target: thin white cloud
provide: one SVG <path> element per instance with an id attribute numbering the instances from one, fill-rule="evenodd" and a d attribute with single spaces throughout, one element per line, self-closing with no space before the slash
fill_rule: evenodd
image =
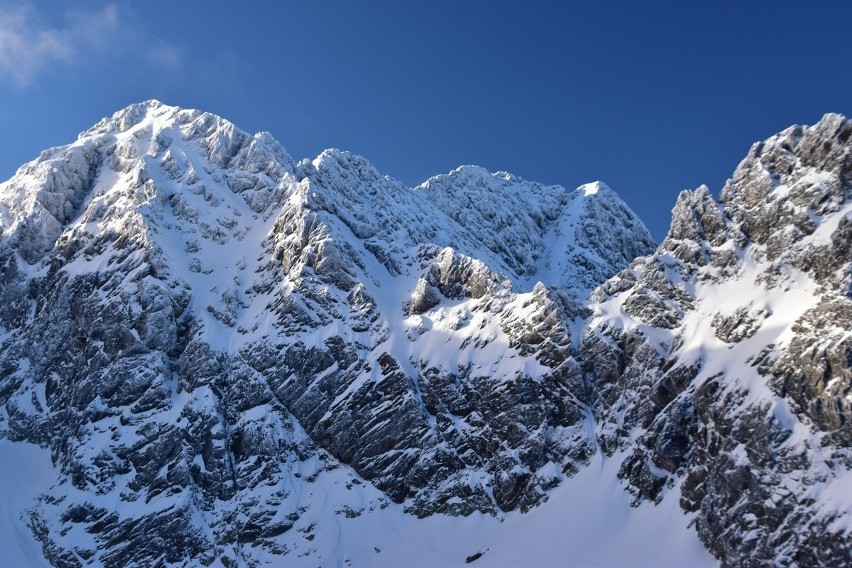
<path id="1" fill-rule="evenodd" d="M 75 62 L 81 55 L 93 50 L 103 49 L 120 27 L 118 9 L 112 4 L 95 11 L 73 11 L 65 15 L 62 26 L 52 26 L 44 22 L 32 5 L 19 5 L 14 7 L 0 6 L 0 81 L 22 88 L 29 86 L 38 75 L 54 64 Z"/>
<path id="2" fill-rule="evenodd" d="M 70 9 L 53 17 L 36 3 L 27 1 L 10 4 L 8 0 L 0 0 L 0 86 L 24 90 L 63 67 L 83 66 L 97 60 L 109 64 L 121 58 L 120 72 L 136 80 L 144 76 L 146 86 L 157 85 L 173 88 L 177 85 L 215 85 L 218 90 L 234 90 L 242 65 L 232 51 L 226 51 L 199 58 L 184 44 L 172 42 L 158 35 L 132 7 L 107 4 L 97 9 Z"/>
<path id="3" fill-rule="evenodd" d="M 160 70 L 164 70 L 176 72 L 183 69 L 185 58 L 185 52 L 182 47 L 160 40 L 156 40 L 155 45 L 147 49 L 144 56 L 146 61 L 154 67 Z"/>
<path id="4" fill-rule="evenodd" d="M 108 4 L 99 10 L 82 11 L 78 10 L 73 10 L 67 13 L 66 17 L 69 25 L 68 30 L 70 36 L 80 44 L 84 44 L 89 47 L 102 48 L 108 45 L 110 41 L 116 38 L 119 28 L 125 27 L 119 15 L 119 9 L 114 5 Z"/>

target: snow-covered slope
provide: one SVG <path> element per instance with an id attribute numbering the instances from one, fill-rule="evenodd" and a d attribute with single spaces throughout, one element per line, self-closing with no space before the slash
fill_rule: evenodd
<path id="1" fill-rule="evenodd" d="M 2 438 L 0 442 L 0 515 L 3 519 L 4 529 L 0 538 L 0 565 L 11 567 L 24 567 L 29 566 L 41 568 L 50 566 L 44 557 L 41 545 L 32 533 L 28 525 L 28 509 L 35 505 L 37 497 L 47 490 L 57 477 L 52 465 L 49 451 L 25 442 L 12 442 Z"/>

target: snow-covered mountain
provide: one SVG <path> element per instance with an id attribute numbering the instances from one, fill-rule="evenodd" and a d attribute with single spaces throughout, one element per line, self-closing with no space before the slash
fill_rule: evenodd
<path id="1" fill-rule="evenodd" d="M 838 115 L 827 115 L 813 127 L 793 127 L 754 146 L 723 189 L 718 203 L 705 187 L 679 195 L 668 236 L 654 254 L 638 260 L 592 294 L 593 315 L 583 336 L 582 362 L 597 386 L 598 438 L 605 453 L 626 452 L 620 471 L 638 499 L 664 500 L 674 487 L 684 510 L 695 515 L 695 526 L 707 548 L 727 565 L 762 566 L 843 566 L 852 562 L 852 256 L 852 122 Z"/>
<path id="2" fill-rule="evenodd" d="M 712 563 L 697 538 L 723 563 L 843 563 L 852 526 L 843 492 L 849 483 L 850 252 L 852 165 L 849 121 L 831 114 L 815 127 L 792 129 L 754 148 L 716 203 L 706 189 L 680 196 L 669 235 L 657 251 L 645 227 L 613 191 L 599 181 L 570 191 L 467 165 L 411 188 L 380 174 L 364 158 L 332 149 L 296 163 L 268 133 L 249 135 L 218 116 L 150 101 L 126 108 L 81 134 L 75 143 L 46 151 L 0 186 L 0 434 L 16 443 L 0 448 L 45 467 L 23 441 L 49 449 L 53 471 L 38 477 L 14 547 L 28 562 L 39 553 L 53 565 L 459 564 L 476 556 L 477 564 L 560 563 L 566 553 L 580 562 Z M 589 532 L 614 520 L 620 549 Z M 557 538 L 552 525 L 569 527 L 581 540 Z"/>

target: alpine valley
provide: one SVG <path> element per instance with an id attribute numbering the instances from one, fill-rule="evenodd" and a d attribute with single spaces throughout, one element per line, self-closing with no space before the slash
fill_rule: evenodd
<path id="1" fill-rule="evenodd" d="M 829 114 L 813 127 L 796 126 L 753 146 L 716 199 L 706 187 L 681 193 L 672 213 L 671 229 L 660 246 L 615 192 L 599 181 L 570 191 L 467 165 L 411 188 L 380 173 L 363 157 L 332 149 L 298 163 L 267 133 L 249 135 L 216 115 L 150 101 L 128 107 L 84 132 L 72 144 L 47 150 L 0 186 L 0 514 L 6 529 L 0 539 L 0 566 L 459 566 L 844 566 L 852 564 L 852 120 Z"/>

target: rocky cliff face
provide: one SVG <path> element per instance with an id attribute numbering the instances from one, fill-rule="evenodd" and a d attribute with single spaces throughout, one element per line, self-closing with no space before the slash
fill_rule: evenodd
<path id="1" fill-rule="evenodd" d="M 580 349 L 584 368 L 597 387 L 598 440 L 606 452 L 626 456 L 620 472 L 638 499 L 661 500 L 678 488 L 683 509 L 696 514 L 695 526 L 706 547 L 726 565 L 846 565 L 852 557 L 849 510 L 850 432 L 852 257 L 850 250 L 852 215 L 852 121 L 830 114 L 814 126 L 791 128 L 753 147 L 716 202 L 705 188 L 681 194 L 673 213 L 671 231 L 656 253 L 638 261 L 594 292 L 595 312 Z"/>
<path id="2" fill-rule="evenodd" d="M 5 436 L 49 447 L 60 477 L 31 512 L 29 523 L 50 562 L 59 566 L 182 563 L 254 564 L 266 555 L 316 555 L 313 487 L 347 486 L 336 513 L 355 516 L 388 506 L 388 497 L 413 514 L 497 512 L 534 506 L 595 452 L 590 388 L 581 368 L 573 330 L 586 292 L 653 245 L 644 227 L 609 188 L 599 184 L 570 192 L 467 166 L 411 189 L 378 174 L 365 159 L 335 150 L 296 164 L 268 134 L 249 135 L 214 115 L 149 102 L 129 107 L 85 132 L 74 144 L 46 151 L 0 187 L 0 428 Z M 304 536 L 297 552 L 288 537 L 298 531 Z"/>

